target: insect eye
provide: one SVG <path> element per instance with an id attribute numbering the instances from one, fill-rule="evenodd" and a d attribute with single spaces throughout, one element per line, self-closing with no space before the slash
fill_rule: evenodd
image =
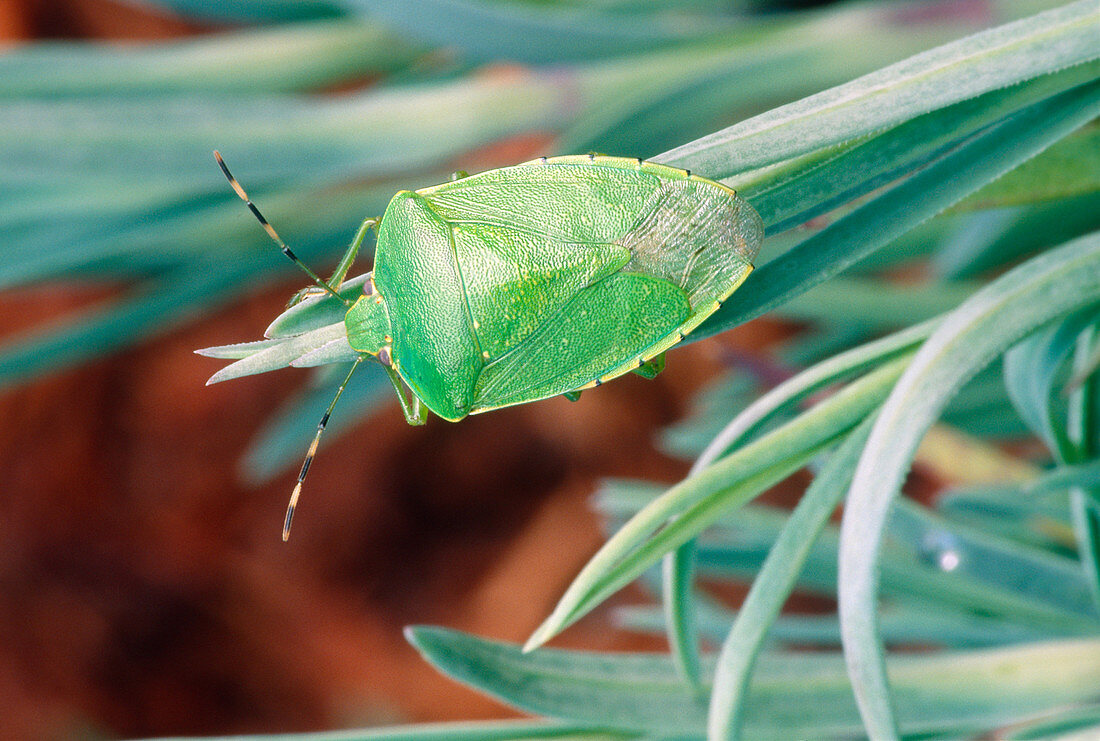
<path id="1" fill-rule="evenodd" d="M 381 363 L 386 366 L 392 366 L 392 351 L 390 346 L 386 345 L 381 348 L 378 354 L 378 358 Z"/>

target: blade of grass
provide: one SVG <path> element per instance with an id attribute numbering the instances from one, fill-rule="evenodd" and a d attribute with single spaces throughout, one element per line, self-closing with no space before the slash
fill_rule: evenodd
<path id="1" fill-rule="evenodd" d="M 1042 440 L 1062 464 L 1074 462 L 1073 443 L 1069 436 L 1066 399 L 1060 386 L 1065 365 L 1072 355 L 1079 335 L 1097 320 L 1096 312 L 1085 310 L 1041 329 L 1015 345 L 1005 353 L 1004 372 L 1005 386 L 1016 410 L 1034 433 Z"/>
<path id="2" fill-rule="evenodd" d="M 973 282 L 918 283 L 911 285 L 898 285 L 882 279 L 855 278 L 837 276 L 793 298 L 774 310 L 774 315 L 794 320 L 824 323 L 831 322 L 865 326 L 872 329 L 903 327 L 938 316 L 956 307 L 977 290 L 979 283 Z"/>
<path id="3" fill-rule="evenodd" d="M 507 59 L 529 63 L 545 63 L 609 57 L 718 35 L 735 27 L 736 19 L 712 13 L 699 17 L 679 18 L 677 23 L 661 23 L 661 18 L 645 12 L 615 16 L 614 21 L 577 5 L 567 11 L 512 3 L 508 4 L 481 2 L 477 0 L 339 0 L 343 6 L 384 21 L 412 37 L 438 46 L 459 48 L 472 61 Z"/>
<path id="4" fill-rule="evenodd" d="M 745 121 L 661 155 L 658 161 L 677 166 L 688 166 L 716 178 L 827 147 L 898 124 L 922 113 L 1096 58 L 1100 53 L 1095 42 L 1095 28 L 1100 19 L 1100 11 L 1091 0 L 1080 1 L 985 31 L 923 53 L 840 86 Z"/>
<path id="5" fill-rule="evenodd" d="M 969 214 L 945 215 L 935 221 L 954 220 L 956 235 L 943 242 L 933 254 L 931 268 L 942 279 L 963 279 L 1011 266 L 1022 258 L 1100 228 L 1100 194 L 1086 194 L 1050 202 L 1038 203 L 1023 207 L 1011 207 Z"/>
<path id="6" fill-rule="evenodd" d="M 937 22 L 932 13 L 921 17 L 921 9 L 932 10 L 935 5 L 917 1 L 910 4 L 913 14 L 904 20 L 889 6 L 866 4 L 842 4 L 803 12 L 774 15 L 765 22 L 749 18 L 743 29 L 719 42 L 736 50 L 737 58 L 732 64 L 702 73 L 689 85 L 667 90 L 662 95 L 622 95 L 568 127 L 559 139 L 558 152 L 599 151 L 630 152 L 645 158 L 662 149 L 708 134 L 731 119 L 731 115 L 747 115 L 820 91 L 934 46 L 954 39 L 967 28 L 976 26 L 972 19 L 955 18 L 953 23 Z M 980 23 L 1022 15 L 1030 12 L 1018 4 L 995 2 L 985 7 L 990 13 Z M 690 117 L 683 116 L 685 110 L 693 111 Z"/>
<path id="7" fill-rule="evenodd" d="M 525 711 L 574 721 L 601 723 L 612 727 L 678 737 L 701 734 L 705 721 L 705 708 L 685 686 L 667 656 L 650 654 L 605 654 L 548 649 L 525 655 L 519 647 L 439 628 L 419 626 L 407 629 L 407 636 L 429 662 L 450 676 Z M 895 656 L 890 661 L 891 677 L 899 688 L 905 733 L 915 736 L 938 733 L 958 739 L 1072 704 L 1091 701 L 1100 678 L 1100 641 L 1076 640 L 931 655 Z M 754 678 L 745 720 L 745 735 L 754 739 L 811 739 L 861 736 L 861 727 L 840 656 L 802 652 L 793 654 L 764 654 Z M 713 662 L 706 660 L 705 670 L 708 675 Z"/>
<path id="8" fill-rule="evenodd" d="M 1097 631 L 1097 614 L 1090 602 L 1089 584 L 1072 558 L 1064 550 L 1052 553 L 1049 549 L 932 515 L 904 499 L 893 508 L 887 531 L 887 544 L 880 562 L 881 590 L 886 596 L 958 612 L 981 612 L 1026 625 L 1052 636 L 1089 635 Z M 698 570 L 712 579 L 750 581 L 756 577 L 787 521 L 786 512 L 750 505 L 719 517 L 698 539 Z M 798 580 L 800 590 L 830 596 L 836 593 L 838 530 L 829 525 L 810 549 Z M 598 507 L 614 522 L 622 523 L 656 497 L 650 489 L 631 486 L 624 492 L 621 485 L 601 492 Z"/>
<path id="9" fill-rule="evenodd" d="M 606 730 L 586 724 L 557 723 L 538 720 L 491 721 L 443 723 L 425 723 L 410 725 L 318 732 L 220 736 L 221 741 L 519 741 L 525 739 L 545 739 L 551 741 L 613 741 L 638 738 L 636 734 L 612 730 Z M 217 741 L 214 736 L 196 737 L 174 737 L 172 741 Z"/>
<path id="10" fill-rule="evenodd" d="M 33 335 L 7 343 L 0 359 L 0 385 L 91 358 L 170 328 L 201 311 L 212 296 L 226 297 L 235 293 L 244 277 L 260 271 L 256 261 L 243 259 L 229 265 L 220 262 L 201 263 L 180 270 L 144 287 L 141 291 L 104 308 L 82 314 L 79 318 L 52 331 Z"/>
<path id="11" fill-rule="evenodd" d="M 817 390 L 844 377 L 902 354 L 929 335 L 935 325 L 935 321 L 929 321 L 837 356 L 802 373 L 777 387 L 749 406 L 720 432 L 697 459 L 688 475 L 688 479 L 706 469 L 734 446 L 744 441 L 778 412 Z M 672 654 L 686 681 L 693 686 L 698 682 L 698 649 L 692 615 L 691 585 L 695 545 L 691 541 L 665 556 L 663 563 L 664 589 L 663 601 L 668 615 L 668 637 Z"/>
<path id="12" fill-rule="evenodd" d="M 741 739 L 747 705 L 747 694 L 752 674 L 768 633 L 793 588 L 812 547 L 847 490 L 863 447 L 870 433 L 876 415 L 871 414 L 850 433 L 815 477 L 791 515 L 771 550 L 742 605 L 737 618 L 723 643 L 718 658 L 708 715 L 708 740 Z"/>
<path id="13" fill-rule="evenodd" d="M 890 361 L 835 394 L 798 418 L 756 440 L 677 485 L 646 507 L 603 546 L 575 579 L 549 617 L 532 635 L 524 649 L 533 650 L 599 604 L 602 600 L 636 578 L 669 551 L 692 538 L 724 512 L 741 505 L 801 467 L 861 421 L 885 396 L 909 359 Z"/>
<path id="14" fill-rule="evenodd" d="M 1090 704 L 1085 706 L 1071 709 L 1045 717 L 1011 730 L 1004 737 L 1005 741 L 1087 741 L 1091 738 L 1096 738 L 1100 730 L 1100 704 Z M 1076 731 L 1082 731 L 1084 735 L 1076 735 Z"/>
<path id="15" fill-rule="evenodd" d="M 1050 320 L 1100 298 L 1100 234 L 1091 235 L 1034 259 L 999 278 L 953 313 L 922 347 L 882 409 L 856 472 L 842 524 L 839 592 L 841 621 L 846 659 L 860 709 L 869 734 L 882 739 L 897 738 L 896 718 L 891 702 L 875 617 L 875 596 L 879 556 L 887 513 L 919 442 L 953 391 L 1023 334 Z"/>
<path id="16" fill-rule="evenodd" d="M 1028 106 L 1096 78 L 1100 65 L 1084 64 L 1039 77 L 1004 89 L 996 90 L 923 114 L 880 133 L 798 157 L 785 164 L 742 173 L 726 179 L 726 183 L 740 191 L 758 210 L 773 235 L 826 213 L 840 205 L 869 193 L 936 160 L 986 127 Z"/>
<path id="17" fill-rule="evenodd" d="M 1066 636 L 987 616 L 950 611 L 937 606 L 921 607 L 904 604 L 885 606 L 882 611 L 881 624 L 884 640 L 890 645 L 926 648 L 930 646 L 941 646 L 947 648 L 976 648 L 1031 642 Z M 769 641 L 798 648 L 813 647 L 840 649 L 840 629 L 836 614 L 781 614 L 772 624 L 767 637 Z M 664 633 L 665 627 L 662 610 L 658 607 L 632 606 L 615 610 L 616 625 L 627 629 L 649 633 Z M 708 606 L 699 608 L 699 627 L 702 636 L 718 645 L 726 639 L 739 612 Z"/>
<path id="18" fill-rule="evenodd" d="M 1048 446 L 1061 467 L 1095 457 L 1092 410 L 1096 384 L 1087 380 L 1067 396 L 1062 383 L 1071 361 L 1075 368 L 1089 360 L 1098 314 L 1091 308 L 1041 330 L 1019 343 L 1006 354 L 1005 381 L 1015 407 L 1032 429 Z M 1094 498 L 1097 487 L 1072 486 L 1069 491 L 1070 521 L 1076 538 L 1082 569 L 1088 578 L 1096 605 L 1100 605 L 1100 518 Z"/>
<path id="19" fill-rule="evenodd" d="M 890 515 L 887 534 L 890 557 L 883 561 L 884 582 L 888 577 L 884 573 L 895 568 L 886 563 L 907 563 L 920 567 L 929 577 L 923 593 L 954 600 L 956 594 L 971 602 L 966 606 L 1052 629 L 1095 631 L 1100 615 L 1092 602 L 1088 583 L 1075 560 L 1020 544 L 947 520 L 911 500 L 901 498 L 895 502 Z"/>
<path id="20" fill-rule="evenodd" d="M 1100 82 L 1092 82 L 1022 110 L 988 129 L 940 160 L 847 215 L 759 269 L 756 274 L 688 338 L 690 342 L 725 330 L 767 312 L 844 270 L 872 252 L 1079 128 L 1100 113 Z"/>
<path id="21" fill-rule="evenodd" d="M 86 43 L 41 43 L 7 50 L 0 57 L 0 99 L 76 97 L 195 92 L 210 94 L 236 93 L 250 95 L 265 92 L 308 90 L 342 81 L 400 70 L 426 51 L 420 46 L 403 40 L 381 26 L 350 20 L 333 20 L 206 36 L 179 41 L 116 47 Z"/>
<path id="22" fill-rule="evenodd" d="M 955 206 L 957 211 L 997 208 L 1021 205 L 1038 201 L 1062 199 L 1100 191 L 1100 126 L 1093 124 L 1071 135 L 1049 148 L 1046 152 L 986 186 Z"/>

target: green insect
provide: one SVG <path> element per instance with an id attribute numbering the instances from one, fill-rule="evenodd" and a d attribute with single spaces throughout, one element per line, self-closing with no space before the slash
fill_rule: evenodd
<path id="1" fill-rule="evenodd" d="M 307 272 L 320 289 L 344 302 L 346 343 L 356 355 L 348 378 L 365 358 L 378 361 L 389 375 L 408 423 L 423 424 L 426 409 L 447 420 L 559 395 L 575 398 L 582 391 L 631 371 L 653 378 L 663 367 L 664 353 L 706 319 L 748 277 L 764 231 L 759 214 L 730 188 L 680 169 L 635 159 L 595 155 L 544 158 L 471 176 L 459 173 L 450 183 L 395 194 L 381 218 L 366 219 L 330 281 L 323 281 L 292 254 L 215 153 L 223 172 L 285 254 Z M 369 229 L 378 231 L 374 267 L 363 283 L 363 293 L 353 302 L 338 292 Z M 297 499 L 329 415 L 347 384 L 346 378 L 319 424 L 288 507 L 283 536 L 287 539 Z"/>

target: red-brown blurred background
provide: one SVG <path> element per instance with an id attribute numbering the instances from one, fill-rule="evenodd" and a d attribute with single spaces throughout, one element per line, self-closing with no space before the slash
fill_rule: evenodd
<path id="1" fill-rule="evenodd" d="M 687 467 L 653 448 L 654 432 L 683 414 L 691 392 L 720 369 L 725 346 L 765 343 L 775 327 L 755 325 L 672 353 L 667 372 L 654 382 L 628 376 L 572 402 L 557 399 L 476 417 L 455 425 L 433 419 L 425 428 L 408 428 L 394 403 L 343 438 L 322 444 L 289 545 L 278 538 L 293 471 L 262 488 L 248 488 L 237 480 L 238 459 L 270 409 L 307 380 L 307 371 L 289 370 L 206 388 L 203 381 L 222 364 L 193 354 L 193 349 L 256 337 L 300 285 L 292 281 L 243 298 L 216 314 L 125 353 L 3 392 L 0 396 L 3 543 L 0 547 L 0 713 L 4 738 L 57 738 L 88 734 L 107 737 L 310 730 L 406 721 L 508 717 L 510 711 L 435 674 L 402 639 L 402 625 L 437 622 L 499 639 L 521 640 L 538 624 L 602 537 L 586 502 L 603 476 L 626 475 L 673 482 Z M 217 30 L 108 0 L 0 0 L 0 39 L 25 42 L 40 38 L 148 40 Z M 112 288 L 83 284 L 26 289 L 0 296 L 0 339 L 111 294 Z M 563 643 L 604 649 L 659 645 L 612 632 L 602 612 L 568 633 Z M 542 154 L 537 138 L 504 144 L 512 162 Z"/>

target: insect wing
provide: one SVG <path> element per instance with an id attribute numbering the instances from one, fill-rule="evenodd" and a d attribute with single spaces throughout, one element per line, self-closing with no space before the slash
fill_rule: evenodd
<path id="1" fill-rule="evenodd" d="M 557 163 L 552 160 L 547 164 L 529 164 L 494 170 L 420 191 L 430 201 L 435 212 L 450 224 L 491 225 L 549 237 L 559 242 L 590 243 L 611 243 L 631 229 L 652 193 L 661 185 L 660 178 L 639 169 L 573 162 Z"/>
<path id="2" fill-rule="evenodd" d="M 496 226 L 454 226 L 454 242 L 474 329 L 485 362 L 497 359 L 525 340 L 536 330 L 555 315 L 583 289 L 627 264 L 632 256 L 626 248 L 616 244 L 561 242 L 547 235 Z"/>
<path id="3" fill-rule="evenodd" d="M 691 310 L 684 292 L 668 281 L 643 275 L 619 272 L 583 290 L 556 316 L 505 357 L 486 366 L 478 380 L 473 405 L 474 412 L 545 398 L 576 389 L 618 366 L 627 358 L 640 358 L 646 350 L 671 333 L 690 316 Z"/>
<path id="4" fill-rule="evenodd" d="M 623 269 L 627 272 L 637 272 L 669 280 L 684 289 L 693 310 L 700 311 L 727 297 L 749 271 L 762 238 L 763 224 L 755 211 L 739 197 L 714 184 L 693 179 L 665 181 L 650 197 L 637 224 L 617 242 L 631 251 L 632 259 Z"/>

